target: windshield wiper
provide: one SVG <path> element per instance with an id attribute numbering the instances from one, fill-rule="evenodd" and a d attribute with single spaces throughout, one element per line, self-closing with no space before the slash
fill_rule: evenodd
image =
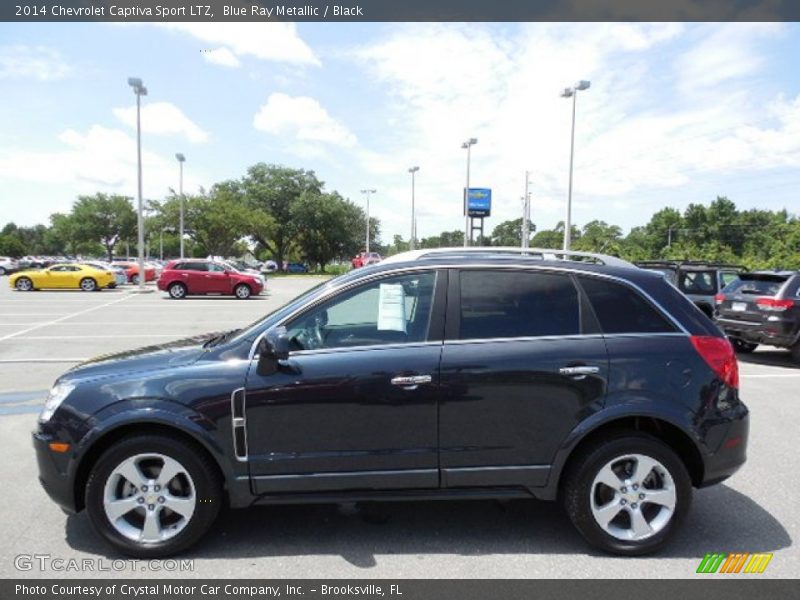
<path id="1" fill-rule="evenodd" d="M 237 328 L 224 332 L 213 337 L 205 342 L 202 347 L 207 348 L 215 346 L 225 342 L 229 339 L 235 334 L 242 330 Z"/>

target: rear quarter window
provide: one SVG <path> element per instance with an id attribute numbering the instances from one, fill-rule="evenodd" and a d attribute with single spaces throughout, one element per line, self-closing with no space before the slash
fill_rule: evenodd
<path id="1" fill-rule="evenodd" d="M 677 331 L 674 325 L 667 320 L 662 314 L 637 292 L 628 286 L 611 281 L 589 277 L 578 277 L 579 281 L 589 298 L 590 302 L 599 321 L 602 331 L 607 334 L 646 333 L 671 333 Z"/>

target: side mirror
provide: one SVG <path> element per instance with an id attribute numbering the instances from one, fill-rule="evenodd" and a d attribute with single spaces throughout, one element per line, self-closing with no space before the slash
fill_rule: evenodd
<path id="1" fill-rule="evenodd" d="M 278 327 L 268 331 L 258 344 L 259 358 L 256 372 L 260 375 L 268 375 L 276 372 L 278 368 L 278 361 L 288 359 L 289 355 L 289 339 L 285 327 Z"/>

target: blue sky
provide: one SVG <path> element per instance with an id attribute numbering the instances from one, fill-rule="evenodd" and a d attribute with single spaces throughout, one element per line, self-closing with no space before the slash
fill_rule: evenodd
<path id="1" fill-rule="evenodd" d="M 67 211 L 77 194 L 101 191 L 135 195 L 134 97 L 126 83 L 128 75 L 141 77 L 150 91 L 143 104 L 144 196 L 158 199 L 178 184 L 175 151 L 186 154 L 186 191 L 243 175 L 249 165 L 261 161 L 314 170 L 327 186 L 360 203 L 362 188 L 377 188 L 371 207 L 383 223 L 384 239 L 410 231 L 410 166 L 417 165 L 418 236 L 462 228 L 460 210 L 466 158 L 460 143 L 474 136 L 471 184 L 494 189 L 494 208 L 486 228 L 520 215 L 525 169 L 530 170 L 533 219 L 541 230 L 563 219 L 568 174 L 570 103 L 558 96 L 561 89 L 585 78 L 593 85 L 578 97 L 573 220 L 580 225 L 598 217 L 629 230 L 665 205 L 683 207 L 725 194 L 742 207 L 800 210 L 800 84 L 796 62 L 800 52 L 800 25 L 784 24 L 149 24 L 0 24 L 0 220 L 27 225 L 47 221 L 51 212 Z"/>

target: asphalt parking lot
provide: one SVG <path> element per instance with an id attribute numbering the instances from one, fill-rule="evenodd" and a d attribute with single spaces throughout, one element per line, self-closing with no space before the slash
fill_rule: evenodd
<path id="1" fill-rule="evenodd" d="M 709 577 L 694 572 L 706 552 L 767 552 L 775 554 L 763 577 L 797 577 L 800 554 L 792 541 L 800 534 L 800 511 L 797 507 L 800 473 L 794 464 L 795 428 L 800 421 L 800 370 L 791 363 L 786 352 L 763 348 L 740 362 L 741 392 L 752 413 L 748 464 L 725 484 L 696 492 L 689 518 L 671 545 L 658 556 L 634 559 L 608 557 L 589 550 L 556 504 L 529 502 L 460 502 L 394 503 L 366 506 L 303 506 L 265 507 L 224 513 L 208 536 L 184 556 L 194 560 L 194 571 L 173 573 L 177 577 L 359 578 L 566 577 L 660 578 Z M 139 294 L 124 290 L 89 293 L 67 291 L 20 293 L 9 290 L 6 278 L 0 278 L 0 436 L 4 450 L 0 464 L 3 500 L 0 516 L 0 577 L 92 577 L 92 572 L 17 571 L 13 561 L 19 554 L 48 554 L 56 558 L 119 558 L 95 537 L 85 514 L 67 517 L 47 498 L 38 483 L 30 436 L 41 401 L 55 378 L 75 363 L 95 355 L 248 324 L 319 281 L 316 277 L 270 278 L 266 294 L 248 301 L 217 297 L 171 301 L 159 292 Z M 118 576 L 139 576 L 129 569 Z"/>

